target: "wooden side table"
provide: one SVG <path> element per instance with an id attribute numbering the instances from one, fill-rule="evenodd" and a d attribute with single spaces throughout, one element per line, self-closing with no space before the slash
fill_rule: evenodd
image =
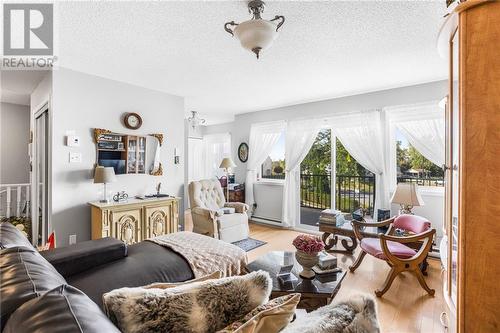
<path id="1" fill-rule="evenodd" d="M 323 232 L 322 239 L 325 245 L 325 250 L 332 252 L 352 254 L 356 248 L 358 244 L 358 242 L 355 236 L 354 231 L 351 225 L 350 221 L 346 221 L 343 225 L 338 226 L 334 223 L 328 223 L 320 221 L 319 224 L 319 231 Z M 362 231 L 363 236 L 368 237 L 377 237 L 378 233 L 378 229 L 373 227 L 369 227 Z M 334 246 L 336 246 L 339 240 L 339 235 L 350 239 L 350 244 L 347 239 L 344 238 L 340 240 L 342 245 L 344 249 L 337 248 L 333 249 Z"/>
<path id="2" fill-rule="evenodd" d="M 227 195 L 227 191 L 226 187 L 223 187 L 223 190 L 226 201 L 233 202 L 238 202 L 245 203 L 245 191 L 244 187 L 233 190 L 229 190 L 229 199 L 228 201 Z"/>

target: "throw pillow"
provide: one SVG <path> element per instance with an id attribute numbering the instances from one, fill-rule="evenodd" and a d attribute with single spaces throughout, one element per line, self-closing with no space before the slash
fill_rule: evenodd
<path id="1" fill-rule="evenodd" d="M 241 319 L 231 324 L 222 330 L 221 330 L 216 333 L 256 333 L 260 332 L 271 333 L 276 333 L 280 331 L 290 323 L 294 316 L 296 308 L 300 300 L 300 294 L 296 293 L 279 297 L 271 300 L 265 304 L 254 309 Z"/>
<path id="2" fill-rule="evenodd" d="M 268 301 L 272 286 L 272 280 L 267 272 L 259 271 L 242 276 L 237 276 L 192 283 L 166 289 L 125 288 L 117 289 L 103 295 L 104 307 L 108 316 L 122 332 L 172 332 L 181 333 L 185 332 L 206 333 L 216 332 L 229 324 L 242 317 L 256 307 Z"/>
<path id="3" fill-rule="evenodd" d="M 154 283 L 144 286 L 143 288 L 147 289 L 156 288 L 161 289 L 165 289 L 177 287 L 183 285 L 192 283 L 199 282 L 216 279 L 220 279 L 222 275 L 220 271 L 217 271 L 205 276 L 204 276 L 194 279 L 182 282 L 172 283 Z"/>
<path id="4" fill-rule="evenodd" d="M 380 332 L 379 324 L 377 318 L 376 304 L 374 298 L 368 295 L 355 295 L 347 300 L 327 305 L 307 314 L 306 317 L 298 318 L 280 333 L 376 333 Z"/>

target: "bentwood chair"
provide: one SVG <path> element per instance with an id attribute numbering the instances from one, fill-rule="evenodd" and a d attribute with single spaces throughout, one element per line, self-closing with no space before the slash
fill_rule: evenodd
<path id="1" fill-rule="evenodd" d="M 415 215 L 404 214 L 384 221 L 372 223 L 355 221 L 351 222 L 356 237 L 359 241 L 361 249 L 361 253 L 352 266 L 348 267 L 352 273 L 359 267 L 366 254 L 387 262 L 391 269 L 387 277 L 381 290 L 375 290 L 376 297 L 381 297 L 390 287 L 396 276 L 404 271 L 410 271 L 414 273 L 423 289 L 431 296 L 435 294 L 435 289 L 430 289 L 425 280 L 421 269 L 421 265 L 424 261 L 429 253 L 436 230 L 431 228 L 430 222 L 425 218 Z M 364 227 L 383 227 L 389 226 L 388 230 L 385 234 L 381 233 L 378 238 L 371 238 L 363 237 L 360 231 Z M 401 229 L 408 233 L 412 233 L 407 236 L 395 236 L 396 229 Z M 417 243 L 416 249 L 412 248 Z M 410 248 L 408 244 L 414 245 Z"/>

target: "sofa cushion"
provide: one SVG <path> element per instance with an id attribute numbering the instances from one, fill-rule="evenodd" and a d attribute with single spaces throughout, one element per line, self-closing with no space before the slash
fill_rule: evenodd
<path id="1" fill-rule="evenodd" d="M 10 223 L 6 222 L 2 222 L 0 225 L 0 248 L 2 249 L 22 246 L 34 249 L 34 248 L 27 238 L 24 236 L 20 230 Z"/>
<path id="2" fill-rule="evenodd" d="M 377 317 L 376 303 L 372 296 L 359 294 L 357 295 L 351 295 L 346 301 L 334 302 L 309 313 L 305 316 L 298 318 L 284 329 L 281 333 L 342 333 L 346 332 L 369 333 L 380 333 L 380 328 Z"/>
<path id="3" fill-rule="evenodd" d="M 384 254 L 380 243 L 380 239 L 376 238 L 363 238 L 361 241 L 360 246 L 364 251 L 377 258 L 384 260 L 386 260 L 386 256 Z M 403 244 L 397 242 L 391 241 L 387 241 L 388 247 L 391 253 L 395 256 L 399 258 L 410 258 L 416 254 L 416 251 Z"/>
<path id="4" fill-rule="evenodd" d="M 42 256 L 55 267 L 57 271 L 65 277 L 71 276 L 87 270 L 91 268 L 124 258 L 127 254 L 127 248 L 126 244 L 118 239 L 108 237 L 95 240 L 86 241 L 65 247 L 41 252 Z"/>
<path id="5" fill-rule="evenodd" d="M 63 333 L 69 332 L 98 333 L 96 332 L 118 333 L 119 331 L 110 321 L 94 302 L 93 302 L 82 292 L 76 288 L 68 285 L 61 285 L 49 291 L 41 296 L 31 300 L 20 307 L 13 313 L 8 321 L 3 333 L 23 333 L 40 332 Z"/>
<path id="6" fill-rule="evenodd" d="M 156 282 L 179 282 L 193 279 L 194 275 L 187 261 L 179 254 L 167 248 L 148 241 L 142 241 L 128 246 L 128 255 L 122 259 L 114 261 L 104 265 L 98 266 L 67 278 L 69 284 L 81 290 L 93 301 L 102 308 L 102 294 L 118 288 L 127 287 L 136 287 L 149 284 Z"/>
<path id="7" fill-rule="evenodd" d="M 182 282 L 165 283 L 161 282 L 153 283 L 145 286 L 142 288 L 149 289 L 155 288 L 158 289 L 164 289 L 173 288 L 192 283 L 205 281 L 210 280 L 219 279 L 222 277 L 222 273 L 219 271 L 217 271 L 210 274 L 197 278 L 190 280 L 189 280 Z"/>
<path id="8" fill-rule="evenodd" d="M 206 180 L 194 181 L 190 183 L 188 187 L 189 191 L 189 195 L 191 207 L 198 207 L 207 208 L 216 211 L 224 206 L 225 202 L 225 199 L 220 182 L 214 178 L 210 180 Z"/>
<path id="9" fill-rule="evenodd" d="M 65 279 L 35 250 L 24 247 L 4 249 L 0 257 L 0 276 L 1 322 L 2 327 L 12 312 L 13 312 L 24 303 L 56 287 L 66 283 Z"/>
<path id="10" fill-rule="evenodd" d="M 219 217 L 218 218 L 219 228 L 222 229 L 229 228 L 242 225 L 247 225 L 248 223 L 248 217 L 246 214 L 240 213 L 235 213 L 233 214 L 225 214 Z"/>
<path id="11" fill-rule="evenodd" d="M 251 311 L 241 319 L 234 322 L 222 330 L 221 330 L 216 333 L 257 333 L 261 332 L 270 333 L 278 333 L 292 321 L 294 317 L 296 308 L 301 298 L 301 294 L 297 293 L 275 298 Z"/>
<path id="12" fill-rule="evenodd" d="M 242 317 L 256 307 L 266 302 L 271 292 L 272 280 L 267 272 L 258 271 L 245 275 L 193 283 L 167 289 L 122 288 L 109 292 L 103 296 L 106 312 L 111 319 L 122 332 L 174 332 L 178 333 L 189 332 L 214 332 L 225 327 L 232 322 Z"/>

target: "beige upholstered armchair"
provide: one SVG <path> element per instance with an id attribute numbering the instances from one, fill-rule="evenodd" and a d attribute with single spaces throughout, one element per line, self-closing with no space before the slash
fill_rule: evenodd
<path id="1" fill-rule="evenodd" d="M 189 184 L 189 195 L 193 225 L 193 231 L 197 233 L 207 235 L 230 243 L 248 238 L 249 233 L 247 212 L 248 208 L 246 204 L 237 202 L 231 203 L 226 202 L 219 180 L 201 180 L 199 181 L 194 181 Z M 228 214 L 223 212 L 225 207 L 234 208 L 236 212 Z"/>

